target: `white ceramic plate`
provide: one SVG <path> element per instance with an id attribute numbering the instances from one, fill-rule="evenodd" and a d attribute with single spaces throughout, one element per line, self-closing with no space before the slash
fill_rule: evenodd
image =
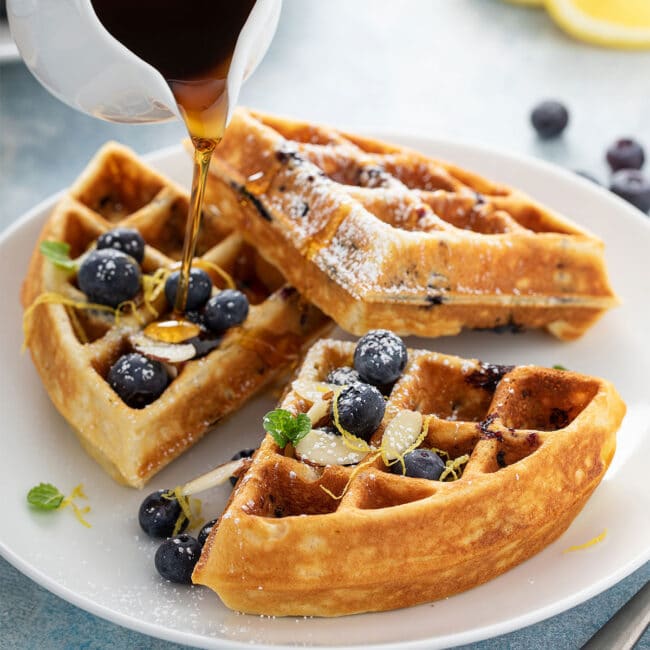
<path id="1" fill-rule="evenodd" d="M 230 612 L 208 589 L 175 587 L 159 579 L 151 563 L 157 545 L 140 532 L 135 515 L 144 494 L 114 484 L 81 449 L 76 438 L 49 402 L 27 354 L 21 357 L 21 311 L 18 301 L 19 285 L 41 225 L 55 201 L 55 196 L 33 209 L 0 239 L 0 294 L 6 298 L 3 316 L 4 341 L 0 351 L 3 387 L 3 451 L 0 461 L 4 510 L 0 519 L 0 552 L 17 568 L 54 593 L 99 616 L 150 635 L 206 648 L 233 648 L 241 644 L 346 647 L 372 646 L 421 648 L 448 647 L 512 631 L 568 609 L 618 582 L 650 558 L 650 388 L 650 350 L 647 339 L 650 316 L 650 220 L 607 192 L 579 178 L 542 163 L 463 145 L 402 136 L 392 139 L 455 162 L 494 178 L 520 187 L 594 231 L 605 240 L 612 283 L 624 302 L 577 342 L 565 344 L 539 332 L 512 335 L 477 332 L 435 341 L 410 341 L 410 345 L 426 345 L 445 352 L 502 363 L 561 364 L 574 370 L 606 377 L 615 383 L 628 405 L 615 459 L 605 478 L 581 514 L 561 538 L 537 556 L 486 585 L 445 600 L 400 611 L 353 616 L 334 620 L 254 617 Z M 229 458 L 236 450 L 258 444 L 261 416 L 274 405 L 271 396 L 262 396 L 251 403 L 151 481 L 150 490 L 176 485 Z M 42 481 L 52 482 L 65 492 L 82 482 L 90 499 L 92 529 L 84 529 L 69 512 L 43 513 L 30 511 L 24 499 L 29 488 Z M 180 147 L 158 152 L 148 158 L 156 167 L 187 185 L 190 164 Z M 216 488 L 204 500 L 204 511 L 212 517 L 220 513 L 230 488 Z M 568 547 L 586 542 L 606 530 L 605 540 L 583 551 L 564 553 Z"/>
<path id="2" fill-rule="evenodd" d="M 16 46 L 11 36 L 8 25 L 5 19 L 0 20 L 0 64 L 4 62 L 10 62 L 19 60 L 19 54 Z"/>

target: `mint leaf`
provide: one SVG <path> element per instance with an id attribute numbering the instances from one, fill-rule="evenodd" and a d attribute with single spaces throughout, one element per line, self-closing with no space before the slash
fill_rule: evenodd
<path id="1" fill-rule="evenodd" d="M 555 364 L 551 367 L 554 369 L 561 370 L 568 370 L 566 367 L 560 364 Z"/>
<path id="2" fill-rule="evenodd" d="M 263 419 L 263 424 L 264 428 L 274 439 L 280 448 L 284 448 L 289 443 L 295 444 L 307 435 L 311 429 L 311 419 L 305 414 L 299 414 L 296 418 L 288 411 L 284 409 L 276 409 L 267 413 Z"/>
<path id="3" fill-rule="evenodd" d="M 45 510 L 52 510 L 58 508 L 61 504 L 65 496 L 54 486 L 48 483 L 40 483 L 39 485 L 32 488 L 27 495 L 27 500 L 29 504 L 37 508 Z"/>
<path id="4" fill-rule="evenodd" d="M 78 265 L 76 261 L 71 259 L 69 255 L 70 245 L 64 242 L 52 241 L 42 241 L 39 246 L 40 252 L 51 262 L 56 266 L 65 270 L 72 271 L 76 271 Z"/>
<path id="5" fill-rule="evenodd" d="M 295 422 L 295 426 L 292 441 L 294 445 L 302 439 L 311 431 L 312 425 L 310 418 L 306 414 L 302 413 L 297 416 Z"/>

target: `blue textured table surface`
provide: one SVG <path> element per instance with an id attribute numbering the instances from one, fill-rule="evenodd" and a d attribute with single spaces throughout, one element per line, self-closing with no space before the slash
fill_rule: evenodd
<path id="1" fill-rule="evenodd" d="M 356 129 L 415 132 L 457 138 L 543 158 L 569 168 L 586 170 L 604 180 L 606 176 L 603 153 L 607 145 L 620 135 L 634 135 L 650 149 L 650 96 L 647 85 L 650 52 L 632 53 L 598 49 L 572 41 L 556 28 L 542 11 L 511 6 L 494 0 L 404 0 L 398 3 L 386 0 L 286 0 L 280 26 L 268 56 L 242 92 L 241 103 L 271 111 Z M 122 141 L 142 153 L 178 142 L 185 132 L 179 124 L 132 127 L 99 122 L 73 111 L 46 93 L 19 62 L 0 65 L 0 228 L 6 227 L 37 202 L 70 183 L 100 145 L 110 138 Z M 179 646 L 126 630 L 87 613 L 50 594 L 0 559 L 0 648 L 150 648 L 170 650 Z M 650 562 L 604 593 L 563 614 L 511 634 L 467 646 L 475 650 L 503 648 L 578 648 L 628 599 L 650 579 Z M 559 97 L 571 108 L 571 125 L 563 137 L 550 143 L 537 140 L 528 123 L 528 111 L 540 98 Z M 650 649 L 650 632 L 646 632 L 637 647 Z"/>

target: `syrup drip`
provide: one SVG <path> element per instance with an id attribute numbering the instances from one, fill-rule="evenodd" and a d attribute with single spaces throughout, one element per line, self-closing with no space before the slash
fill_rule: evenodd
<path id="1" fill-rule="evenodd" d="M 224 134 L 229 107 L 227 78 L 237 39 L 254 5 L 254 0 L 113 0 L 90 0 L 100 22 L 113 36 L 135 54 L 158 70 L 169 84 L 194 145 L 193 177 L 189 211 L 184 241 L 180 275 L 172 318 L 167 321 L 153 323 L 145 328 L 145 335 L 160 341 L 178 343 L 197 335 L 201 328 L 184 318 L 191 266 L 200 227 L 203 200 L 211 156 Z"/>

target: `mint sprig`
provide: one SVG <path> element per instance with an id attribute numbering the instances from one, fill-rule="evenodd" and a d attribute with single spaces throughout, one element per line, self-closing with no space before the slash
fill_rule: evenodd
<path id="1" fill-rule="evenodd" d="M 294 416 L 288 411 L 284 409 L 276 409 L 269 412 L 263 417 L 263 424 L 264 428 L 274 439 L 280 448 L 284 448 L 289 443 L 295 445 L 309 433 L 311 429 L 311 420 L 306 414 L 302 413 Z"/>
<path id="2" fill-rule="evenodd" d="M 70 245 L 64 242 L 55 241 L 51 241 L 42 241 L 39 246 L 40 252 L 52 263 L 59 268 L 69 271 L 76 271 L 78 267 L 78 263 L 69 257 Z"/>
<path id="3" fill-rule="evenodd" d="M 564 370 L 564 371 L 568 370 L 566 367 L 560 364 L 555 364 L 551 367 L 554 369 L 560 370 Z"/>
<path id="4" fill-rule="evenodd" d="M 48 483 L 40 483 L 29 491 L 27 495 L 27 500 L 29 504 L 39 509 L 46 510 L 53 510 L 59 508 L 65 496 L 53 485 Z"/>

